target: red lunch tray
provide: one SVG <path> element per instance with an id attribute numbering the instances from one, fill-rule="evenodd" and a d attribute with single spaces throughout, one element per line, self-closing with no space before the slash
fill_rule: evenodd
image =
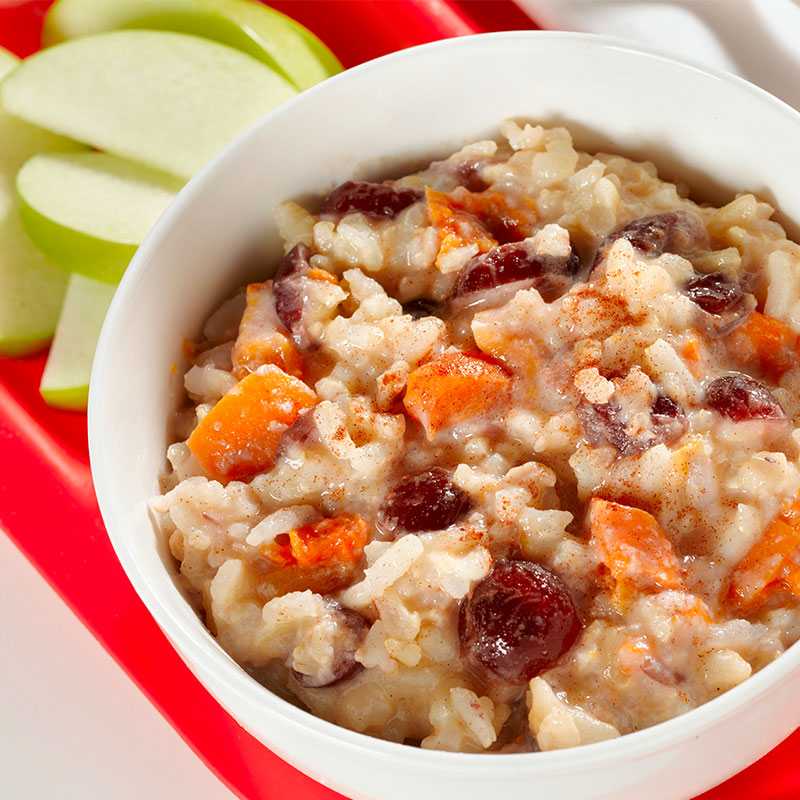
<path id="1" fill-rule="evenodd" d="M 245 800 L 280 800 L 289 796 L 311 800 L 342 800 L 340 796 L 287 765 L 241 728 L 206 691 L 179 658 L 132 589 L 110 545 L 97 505 L 89 468 L 85 415 L 49 409 L 37 393 L 46 356 L 40 355 L 0 363 L 0 525 L 193 750 L 230 789 Z M 271 4 L 309 27 L 337 53 L 347 67 L 399 49 L 439 39 L 483 31 L 537 27 L 513 3 L 502 0 L 279 0 Z M 703 796 L 702 800 L 796 800 L 800 795 L 800 735 L 799 731 L 751 767 Z M 38 49 L 41 20 L 51 0 L 27 0 L 0 7 L 0 44 L 24 57 Z"/>

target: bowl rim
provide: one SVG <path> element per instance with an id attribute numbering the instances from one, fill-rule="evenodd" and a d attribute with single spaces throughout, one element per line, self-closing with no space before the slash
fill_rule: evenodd
<path id="1" fill-rule="evenodd" d="M 91 470 L 101 514 L 114 549 L 130 581 L 163 632 L 191 668 L 214 668 L 214 681 L 261 713 L 275 714 L 293 726 L 355 756 L 364 754 L 412 767 L 486 774 L 505 772 L 512 764 L 515 769 L 543 773 L 641 757 L 702 733 L 704 729 L 748 705 L 771 688 L 786 681 L 800 664 L 800 642 L 790 646 L 783 654 L 738 685 L 684 714 L 613 739 L 566 749 L 532 753 L 464 753 L 422 749 L 384 740 L 338 726 L 291 704 L 258 683 L 226 653 L 206 629 L 205 636 L 196 637 L 175 614 L 126 545 L 123 517 L 108 481 L 108 443 L 102 433 L 105 426 L 106 387 L 101 377 L 113 358 L 112 337 L 124 314 L 126 303 L 153 268 L 158 250 L 169 236 L 174 223 L 236 155 L 236 151 L 273 120 L 294 112 L 294 107 L 310 102 L 333 86 L 357 80 L 363 72 L 381 69 L 382 65 L 416 58 L 419 52 L 474 48 L 477 41 L 518 40 L 554 40 L 568 47 L 589 45 L 675 66 L 737 87 L 744 93 L 792 118 L 800 133 L 800 111 L 738 75 L 673 55 L 666 49 L 602 35 L 559 31 L 526 30 L 483 33 L 436 41 L 401 50 L 350 68 L 297 95 L 259 120 L 219 152 L 181 190 L 137 250 L 115 294 L 102 329 L 93 366 L 88 405 L 88 434 Z"/>

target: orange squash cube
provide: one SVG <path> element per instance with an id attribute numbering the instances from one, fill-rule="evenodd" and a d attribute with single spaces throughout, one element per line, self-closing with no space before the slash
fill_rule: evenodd
<path id="1" fill-rule="evenodd" d="M 767 599 L 770 588 L 784 582 L 791 591 L 800 597 L 800 570 L 797 563 L 797 553 L 800 548 L 800 499 L 785 507 L 780 514 L 767 526 L 761 536 L 734 569 L 730 578 L 727 599 L 738 607 L 753 610 Z"/>
<path id="2" fill-rule="evenodd" d="M 522 239 L 532 234 L 539 217 L 538 212 L 533 202 L 527 198 L 522 198 L 515 204 L 507 194 L 492 191 L 472 192 L 461 186 L 448 194 L 426 188 L 426 198 L 430 222 L 439 231 L 440 249 L 436 264 L 441 267 L 440 260 L 452 250 L 469 245 L 476 245 L 479 253 L 487 252 L 498 244 L 498 240 L 507 241 L 510 234 L 513 240 Z"/>
<path id="3" fill-rule="evenodd" d="M 450 352 L 433 361 L 425 363 L 413 371 L 408 378 L 404 405 L 409 415 L 423 425 L 428 439 L 432 440 L 438 430 L 453 424 L 491 411 L 509 396 L 512 383 L 510 376 L 498 365 L 488 361 L 483 356 L 457 352 Z"/>
<path id="4" fill-rule="evenodd" d="M 346 564 L 358 561 L 369 538 L 369 529 L 365 521 L 358 515 L 341 515 L 333 518 L 326 518 L 291 531 L 283 537 L 286 541 L 275 542 L 265 548 L 264 555 L 272 562 L 286 567 L 296 565 L 302 568 L 308 568 L 324 563 L 337 563 Z"/>
<path id="5" fill-rule="evenodd" d="M 778 381 L 785 372 L 794 367 L 800 365 L 800 338 L 788 323 L 754 311 L 740 327 L 733 331 L 728 340 L 730 351 L 737 360 L 746 365 L 759 369 L 774 381 Z"/>
<path id="6" fill-rule="evenodd" d="M 431 224 L 439 231 L 440 249 L 436 262 L 439 267 L 441 259 L 453 250 L 470 245 L 476 245 L 480 253 L 487 252 L 497 245 L 497 242 L 473 214 L 454 205 L 447 194 L 426 188 L 426 197 Z"/>
<path id="7" fill-rule="evenodd" d="M 591 501 L 589 511 L 590 541 L 601 563 L 608 569 L 613 585 L 612 603 L 618 611 L 624 612 L 636 592 L 672 589 L 679 590 L 683 588 L 683 580 L 680 571 L 680 564 L 672 543 L 654 517 L 646 511 L 595 497 Z"/>
<path id="8" fill-rule="evenodd" d="M 300 380 L 287 374 L 274 365 L 264 365 L 241 380 L 235 387 L 219 400 L 195 428 L 187 442 L 191 451 L 203 467 L 216 478 L 236 479 L 254 475 L 272 466 L 282 434 L 302 411 L 315 405 L 319 401 L 314 392 Z"/>
<path id="9" fill-rule="evenodd" d="M 261 366 L 267 364 L 274 364 L 288 374 L 303 378 L 303 359 L 276 314 L 271 280 L 264 283 L 247 285 L 247 303 L 239 328 L 239 333 L 232 352 L 233 370 L 235 377 L 240 380 Z"/>

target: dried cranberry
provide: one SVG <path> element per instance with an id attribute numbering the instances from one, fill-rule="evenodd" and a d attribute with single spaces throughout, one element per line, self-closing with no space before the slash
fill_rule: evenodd
<path id="1" fill-rule="evenodd" d="M 488 162 L 486 160 L 471 159 L 460 162 L 455 169 L 455 176 L 468 191 L 475 193 L 480 193 L 489 188 L 489 184 L 480 176 L 479 169 Z"/>
<path id="2" fill-rule="evenodd" d="M 449 473 L 441 467 L 434 467 L 424 472 L 405 477 L 392 487 L 381 509 L 381 514 L 390 527 L 412 532 L 435 530 L 443 530 L 456 522 L 470 507 L 469 496 L 451 481 Z"/>
<path id="3" fill-rule="evenodd" d="M 572 647 L 581 632 L 581 623 L 570 595 L 563 583 L 555 574 L 535 563 L 526 561 L 507 561 L 496 564 L 490 574 L 478 583 L 462 602 L 459 610 L 458 629 L 461 656 L 483 679 L 516 685 L 526 683 L 538 674 L 551 667 Z"/>
<path id="4" fill-rule="evenodd" d="M 483 213 L 478 215 L 479 220 L 489 233 L 491 237 L 501 245 L 520 242 L 525 239 L 529 231 L 528 227 L 512 214 L 497 210 L 492 213 Z"/>
<path id="5" fill-rule="evenodd" d="M 657 443 L 671 444 L 681 438 L 688 431 L 688 421 L 684 412 L 680 405 L 667 395 L 659 394 L 654 401 L 651 407 L 651 418 Z"/>
<path id="6" fill-rule="evenodd" d="M 603 261 L 614 242 L 621 238 L 627 239 L 642 255 L 653 257 L 669 252 L 683 255 L 708 246 L 708 235 L 702 220 L 695 214 L 684 211 L 677 211 L 658 214 L 637 220 L 611 234 L 602 242 L 595 259 L 593 269 Z"/>
<path id="7" fill-rule="evenodd" d="M 651 406 L 650 415 L 651 428 L 632 437 L 628 432 L 629 421 L 626 417 L 618 401 L 614 398 L 604 404 L 593 404 L 584 399 L 578 406 L 577 413 L 587 442 L 594 446 L 611 445 L 623 455 L 634 455 L 644 451 L 660 443 L 670 444 L 678 440 L 688 429 L 688 422 L 682 408 L 673 400 L 665 395 L 658 395 Z"/>
<path id="8" fill-rule="evenodd" d="M 689 298 L 711 317 L 712 323 L 705 327 L 717 335 L 723 335 L 744 322 L 758 304 L 754 296 L 744 291 L 741 285 L 719 272 L 695 276 L 684 285 L 684 290 Z"/>
<path id="9" fill-rule="evenodd" d="M 763 383 L 741 374 L 734 374 L 715 379 L 706 389 L 706 406 L 735 422 L 757 419 L 785 420 L 785 413 L 780 403 Z"/>
<path id="10" fill-rule="evenodd" d="M 403 304 L 403 313 L 411 316 L 416 319 L 431 316 L 440 316 L 443 310 L 443 305 L 433 300 L 426 298 L 420 298 Z"/>
<path id="11" fill-rule="evenodd" d="M 403 210 L 423 198 L 423 193 L 410 188 L 396 187 L 389 184 L 347 181 L 333 190 L 324 201 L 321 212 L 322 216 L 341 216 L 357 212 L 376 219 L 392 219 Z"/>
<path id="12" fill-rule="evenodd" d="M 745 294 L 737 282 L 731 280 L 721 272 L 695 276 L 684 284 L 684 290 L 689 298 L 705 311 L 711 314 L 719 315 L 734 307 L 741 301 Z"/>
<path id="13" fill-rule="evenodd" d="M 289 251 L 284 258 L 274 277 L 274 282 L 279 283 L 294 277 L 303 277 L 307 275 L 310 269 L 310 259 L 313 253 L 310 247 L 304 243 L 300 242 Z"/>
<path id="14" fill-rule="evenodd" d="M 308 349 L 311 344 L 305 322 L 305 317 L 310 301 L 304 279 L 310 270 L 311 249 L 303 243 L 298 243 L 285 257 L 274 278 L 273 286 L 276 314 L 290 332 L 295 343 L 303 349 Z"/>
<path id="15" fill-rule="evenodd" d="M 488 253 L 476 256 L 467 263 L 459 273 L 451 294 L 451 299 L 463 298 L 500 286 L 519 284 L 519 288 L 536 288 L 548 302 L 563 294 L 572 284 L 575 274 L 580 270 L 581 262 L 575 250 L 571 248 L 569 256 L 562 258 L 547 254 L 533 254 L 525 243 L 510 243 L 493 248 Z"/>
<path id="16" fill-rule="evenodd" d="M 338 684 L 354 676 L 363 669 L 363 665 L 355 659 L 355 653 L 364 641 L 369 628 L 369 622 L 358 612 L 340 606 L 332 600 L 330 604 L 333 611 L 337 626 L 336 650 L 331 666 L 326 672 L 319 674 L 305 674 L 293 669 L 291 671 L 295 680 L 304 688 L 323 688 Z"/>

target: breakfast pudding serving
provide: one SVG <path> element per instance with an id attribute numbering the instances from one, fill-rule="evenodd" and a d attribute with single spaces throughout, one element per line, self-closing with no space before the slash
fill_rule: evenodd
<path id="1" fill-rule="evenodd" d="M 289 201 L 275 211 L 286 248 L 281 265 L 265 265 L 264 278 L 224 301 L 187 349 L 186 404 L 174 415 L 162 496 L 153 502 L 188 591 L 221 646 L 262 684 L 332 722 L 377 737 L 439 750 L 515 752 L 558 749 L 612 738 L 678 716 L 740 683 L 800 638 L 800 246 L 788 240 L 769 205 L 743 193 L 721 208 L 697 205 L 647 163 L 575 150 L 568 130 L 506 122 L 499 141 L 479 141 L 413 175 L 381 183 L 349 181 L 333 189 L 312 211 Z"/>

